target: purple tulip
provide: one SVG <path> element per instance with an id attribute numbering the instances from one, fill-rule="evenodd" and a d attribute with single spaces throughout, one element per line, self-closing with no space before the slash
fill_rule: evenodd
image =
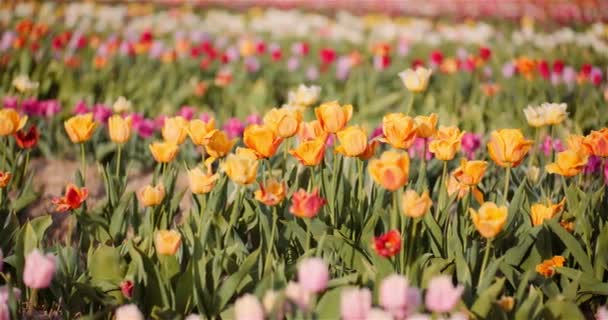
<path id="1" fill-rule="evenodd" d="M 37 249 L 35 249 L 26 256 L 25 260 L 25 264 L 23 272 L 23 282 L 27 287 L 35 289 L 43 289 L 49 287 L 55 273 L 56 267 L 55 257 L 51 254 L 44 255 Z"/>
<path id="2" fill-rule="evenodd" d="M 455 287 L 452 282 L 451 278 L 448 276 L 438 276 L 430 280 L 425 299 L 425 303 L 428 310 L 435 312 L 443 313 L 452 311 L 460 300 L 465 288 L 459 285 Z"/>
<path id="3" fill-rule="evenodd" d="M 229 118 L 225 123 L 223 127 L 223 129 L 226 133 L 230 139 L 236 138 L 241 136 L 244 130 L 244 126 L 242 122 L 237 118 Z"/>

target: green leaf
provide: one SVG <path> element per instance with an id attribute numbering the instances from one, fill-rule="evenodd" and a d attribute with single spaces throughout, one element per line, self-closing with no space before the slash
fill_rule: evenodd
<path id="1" fill-rule="evenodd" d="M 584 272 L 591 274 L 593 274 L 593 267 L 591 263 L 589 258 L 583 249 L 580 244 L 573 235 L 569 233 L 560 225 L 556 221 L 552 220 L 549 220 L 545 222 L 550 228 L 560 239 L 575 259 L 575 260 L 581 267 Z"/>
<path id="2" fill-rule="evenodd" d="M 217 291 L 217 294 L 219 298 L 218 305 L 218 310 L 223 310 L 226 305 L 230 300 L 237 292 L 237 290 L 241 283 L 255 265 L 257 261 L 258 256 L 260 253 L 260 248 L 259 248 L 247 256 L 247 257 L 239 266 L 239 270 L 229 276 L 222 283 Z"/>
<path id="3" fill-rule="evenodd" d="M 500 278 L 493 284 L 481 293 L 473 305 L 471 311 L 477 318 L 484 319 L 488 319 L 490 312 L 495 304 L 497 300 L 498 295 L 502 292 L 505 282 L 505 278 Z"/>
<path id="4" fill-rule="evenodd" d="M 317 313 L 317 317 L 320 319 L 340 319 L 340 313 L 341 293 L 344 288 L 334 288 L 324 293 L 319 302 L 316 309 Z"/>

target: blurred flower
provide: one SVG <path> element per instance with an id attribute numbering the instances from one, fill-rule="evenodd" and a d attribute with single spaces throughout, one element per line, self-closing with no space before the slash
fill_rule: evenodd
<path id="1" fill-rule="evenodd" d="M 401 202 L 402 208 L 402 213 L 407 216 L 413 218 L 419 218 L 425 215 L 432 206 L 432 201 L 429 196 L 429 192 L 425 191 L 420 195 L 415 191 L 410 189 L 405 192 L 402 196 Z"/>
<path id="2" fill-rule="evenodd" d="M 553 139 L 549 136 L 544 136 L 546 137 L 542 140 L 542 144 L 540 146 L 541 150 L 547 157 L 552 155 L 553 151 L 560 152 L 564 151 L 565 150 L 560 140 L 556 138 L 557 139 Z M 582 147 L 577 145 L 576 149 L 580 149 Z"/>
<path id="3" fill-rule="evenodd" d="M 9 183 L 11 179 L 12 175 L 10 172 L 8 172 L 0 171 L 0 189 L 5 188 Z"/>
<path id="4" fill-rule="evenodd" d="M 103 123 L 105 124 L 108 120 L 111 115 L 112 115 L 112 111 L 110 108 L 103 104 L 97 104 L 95 105 L 94 105 L 92 110 L 93 114 L 93 118 L 94 118 L 96 122 Z"/>
<path id="5" fill-rule="evenodd" d="M 298 110 L 282 107 L 284 108 L 274 108 L 268 111 L 265 115 L 263 119 L 263 123 L 267 126 L 273 130 L 276 135 L 282 138 L 288 138 L 294 136 L 298 132 L 299 126 L 302 121 L 302 115 Z"/>
<path id="6" fill-rule="evenodd" d="M 14 135 L 15 140 L 18 146 L 22 149 L 30 149 L 36 146 L 40 138 L 40 134 L 36 126 L 37 125 L 32 125 L 26 133 L 22 130 L 17 131 Z"/>
<path id="7" fill-rule="evenodd" d="M 36 90 L 38 88 L 39 84 L 40 83 L 30 80 L 30 78 L 26 75 L 20 75 L 13 79 L 12 84 L 18 91 L 24 93 L 30 91 Z"/>
<path id="8" fill-rule="evenodd" d="M 427 161 L 432 159 L 433 155 L 428 149 L 429 140 L 425 138 L 416 137 L 413 144 L 408 149 L 408 154 L 410 157 L 422 159 L 424 156 Z"/>
<path id="9" fill-rule="evenodd" d="M 365 320 L 394 320 L 394 318 L 392 314 L 379 308 L 371 308 L 366 317 Z"/>
<path id="10" fill-rule="evenodd" d="M 531 206 L 531 218 L 533 226 L 537 226 L 543 224 L 544 220 L 550 219 L 563 210 L 566 201 L 565 197 L 562 201 L 556 204 L 552 204 L 549 200 L 546 204 L 536 203 Z"/>
<path id="11" fill-rule="evenodd" d="M 595 315 L 597 320 L 608 320 L 608 310 L 607 306 L 599 306 Z"/>
<path id="12" fill-rule="evenodd" d="M 555 256 L 550 259 L 545 260 L 541 263 L 536 266 L 536 271 L 543 276 L 547 278 L 552 277 L 555 273 L 555 269 L 558 268 L 563 267 L 565 262 L 565 258 L 561 256 Z"/>
<path id="13" fill-rule="evenodd" d="M 533 142 L 533 141 L 525 139 L 520 129 L 500 129 L 492 132 L 490 140 L 487 145 L 490 158 L 498 165 L 504 167 L 517 167 L 528 153 Z"/>
<path id="14" fill-rule="evenodd" d="M 82 203 L 87 199 L 88 195 L 88 189 L 84 187 L 80 188 L 73 184 L 68 184 L 66 188 L 65 195 L 62 197 L 53 199 L 52 202 L 56 207 L 55 210 L 59 212 L 63 212 L 71 210 L 75 210 L 81 207 Z"/>
<path id="15" fill-rule="evenodd" d="M 215 120 L 210 118 L 207 122 L 199 119 L 195 119 L 188 122 L 187 132 L 191 140 L 195 145 L 200 146 L 204 146 L 208 141 L 208 136 L 215 128 Z"/>
<path id="16" fill-rule="evenodd" d="M 322 258 L 314 257 L 312 258 L 307 258 L 299 263 L 298 268 L 298 281 L 302 287 L 311 292 L 316 293 L 321 293 L 326 289 L 330 279 L 329 268 Z"/>
<path id="17" fill-rule="evenodd" d="M 414 119 L 402 113 L 389 113 L 383 117 L 382 124 L 383 136 L 380 141 L 388 143 L 395 148 L 400 149 L 407 149 L 414 143 L 417 132 L 417 127 Z"/>
<path id="18" fill-rule="evenodd" d="M 508 213 L 505 206 L 498 207 L 494 202 L 484 202 L 481 206 L 478 211 L 471 208 L 469 210 L 473 222 L 476 228 L 481 235 L 486 238 L 492 238 L 502 231 L 506 222 Z"/>
<path id="19" fill-rule="evenodd" d="M 563 73 L 562 78 L 566 84 L 571 85 L 576 81 L 576 73 L 575 69 L 569 66 L 567 66 L 566 68 L 565 66 Z"/>
<path id="20" fill-rule="evenodd" d="M 4 96 L 2 100 L 2 106 L 7 109 L 17 109 L 19 106 L 19 100 L 17 97 L 11 96 Z"/>
<path id="21" fill-rule="evenodd" d="M 536 61 L 526 57 L 521 57 L 517 59 L 516 58 L 515 64 L 517 72 L 518 72 L 524 76 L 527 80 L 531 80 L 534 76 L 534 72 L 536 69 L 537 62 Z"/>
<path id="22" fill-rule="evenodd" d="M 227 120 L 226 121 L 223 126 L 223 129 L 226 133 L 230 139 L 237 138 L 235 137 L 239 137 L 242 135 L 245 128 L 242 122 L 237 118 L 231 118 Z"/>
<path id="23" fill-rule="evenodd" d="M 65 121 L 64 124 L 65 129 L 70 139 L 73 143 L 83 143 L 91 139 L 92 136 L 95 131 L 97 124 L 93 120 L 93 115 L 90 113 L 87 114 L 74 116 Z"/>
<path id="24" fill-rule="evenodd" d="M 245 146 L 255 151 L 258 158 L 271 158 L 276 152 L 283 140 L 281 137 L 276 136 L 274 131 L 269 127 L 265 125 L 257 125 L 250 125 L 245 129 L 243 139 Z"/>
<path id="25" fill-rule="evenodd" d="M 513 309 L 515 302 L 514 298 L 510 296 L 503 296 L 496 302 L 501 309 L 506 312 L 510 312 Z"/>
<path id="26" fill-rule="evenodd" d="M 444 313 L 452 311 L 460 300 L 465 288 L 460 285 L 454 287 L 451 278 L 447 276 L 440 275 L 433 278 L 429 282 L 425 297 L 425 303 L 428 310 L 439 313 Z"/>
<path id="27" fill-rule="evenodd" d="M 179 249 L 181 245 L 181 235 L 179 232 L 172 230 L 158 230 L 155 235 L 154 242 L 157 254 L 162 255 L 171 256 L 176 254 Z"/>
<path id="28" fill-rule="evenodd" d="M 115 115 L 110 117 L 108 121 L 109 134 L 112 141 L 118 144 L 124 144 L 130 139 L 132 126 L 132 119 L 129 117 L 124 118 L 119 115 Z"/>
<path id="29" fill-rule="evenodd" d="M 121 292 L 123 295 L 125 297 L 129 299 L 132 297 L 134 288 L 134 284 L 132 280 L 123 280 L 120 285 Z"/>
<path id="30" fill-rule="evenodd" d="M 300 60 L 296 57 L 290 57 L 287 61 L 287 62 L 286 66 L 288 71 L 292 72 L 296 71 L 299 67 L 300 63 Z"/>
<path id="31" fill-rule="evenodd" d="M 330 101 L 322 104 L 315 109 L 315 114 L 323 130 L 329 133 L 335 133 L 341 130 L 352 117 L 352 105 L 348 105 L 340 106 L 337 101 Z"/>
<path id="32" fill-rule="evenodd" d="M 179 150 L 178 146 L 170 142 L 154 142 L 149 145 L 149 149 L 151 152 L 155 160 L 160 163 L 168 163 L 174 160 Z"/>
<path id="33" fill-rule="evenodd" d="M 382 234 L 378 237 L 374 237 L 374 247 L 377 254 L 383 257 L 392 257 L 399 253 L 401 249 L 401 236 L 398 230 L 391 230 L 386 233 Z"/>
<path id="34" fill-rule="evenodd" d="M 81 100 L 75 105 L 73 110 L 74 114 L 79 115 L 90 113 L 91 111 L 85 101 Z"/>
<path id="35" fill-rule="evenodd" d="M 185 105 L 180 108 L 176 114 L 178 116 L 183 118 L 188 121 L 192 120 L 193 119 L 196 112 L 196 109 L 193 107 Z"/>
<path id="36" fill-rule="evenodd" d="M 510 62 L 508 62 L 503 65 L 502 70 L 503 77 L 507 78 L 511 78 L 514 74 L 516 72 L 516 68 L 514 64 Z"/>
<path id="37" fill-rule="evenodd" d="M 306 71 L 306 77 L 309 81 L 313 81 L 318 79 L 319 75 L 319 72 L 316 66 L 309 66 Z"/>
<path id="38" fill-rule="evenodd" d="M 15 110 L 11 109 L 2 109 L 0 112 L 0 136 L 7 136 L 12 135 L 24 127 L 28 119 L 28 116 L 21 117 Z"/>
<path id="39" fill-rule="evenodd" d="M 144 316 L 135 304 L 128 304 L 120 306 L 116 309 L 115 314 L 115 319 L 118 320 L 145 320 Z"/>
<path id="40" fill-rule="evenodd" d="M 244 60 L 245 69 L 250 73 L 254 73 L 260 70 L 261 66 L 260 62 L 259 61 L 256 57 L 246 57 Z"/>
<path id="41" fill-rule="evenodd" d="M 310 307 L 312 300 L 312 293 L 306 289 L 300 284 L 296 282 L 290 281 L 287 285 L 285 289 L 285 296 L 293 303 L 301 309 L 306 312 Z"/>
<path id="42" fill-rule="evenodd" d="M 423 67 L 419 67 L 414 70 L 410 69 L 407 69 L 399 73 L 399 76 L 407 89 L 412 92 L 417 93 L 425 91 L 429 83 L 430 78 L 432 73 L 432 70 Z"/>
<path id="43" fill-rule="evenodd" d="M 52 99 L 51 100 L 47 100 L 39 101 L 39 114 L 40 116 L 44 116 L 50 118 L 54 116 L 60 112 L 61 110 L 61 106 L 58 100 Z"/>
<path id="44" fill-rule="evenodd" d="M 141 203 L 143 207 L 151 207 L 155 206 L 160 205 L 165 197 L 165 189 L 163 183 L 159 183 L 155 186 L 148 185 L 144 187 L 138 192 L 138 196 Z"/>
<path id="45" fill-rule="evenodd" d="M 407 185 L 409 176 L 409 167 L 410 163 L 408 155 L 405 153 L 390 150 L 384 152 L 379 159 L 374 159 L 369 162 L 368 169 L 370 174 L 374 181 L 390 191 L 394 191 L 403 186 Z"/>
<path id="46" fill-rule="evenodd" d="M 500 85 L 499 85 L 495 83 L 484 83 L 481 85 L 481 89 L 485 96 L 490 97 L 492 97 L 499 93 L 501 88 Z"/>
<path id="47" fill-rule="evenodd" d="M 342 154 L 348 157 L 354 157 L 358 156 L 362 154 L 366 151 L 368 145 L 367 140 L 367 135 L 363 129 L 359 126 L 350 126 L 336 133 L 340 145 L 335 148 L 335 152 Z"/>
<path id="48" fill-rule="evenodd" d="M 487 161 L 474 160 L 476 161 L 469 161 L 463 158 L 460 162 L 460 166 L 455 169 L 452 174 L 459 182 L 464 184 L 468 186 L 474 186 L 479 184 L 485 173 L 488 165 Z"/>
<path id="49" fill-rule="evenodd" d="M 438 114 L 433 113 L 428 116 L 415 116 L 414 120 L 416 127 L 416 133 L 418 137 L 424 138 L 428 138 L 434 135 L 436 131 L 436 127 L 438 119 Z"/>
<path id="50" fill-rule="evenodd" d="M 211 192 L 215 185 L 217 180 L 219 179 L 219 175 L 217 173 L 213 173 L 210 166 L 207 167 L 207 172 L 205 172 L 198 167 L 193 168 L 195 169 L 188 170 L 188 177 L 189 185 L 190 189 L 193 194 L 205 194 Z"/>
<path id="51" fill-rule="evenodd" d="M 184 141 L 187 135 L 188 131 L 189 123 L 185 118 L 180 116 L 165 118 L 162 130 L 162 136 L 166 143 L 167 142 L 176 145 L 181 145 Z"/>
<path id="52" fill-rule="evenodd" d="M 418 308 L 421 299 L 419 291 L 415 287 L 410 287 L 407 280 L 403 275 L 393 274 L 383 279 L 380 284 L 378 296 L 379 304 L 387 311 L 392 314 L 395 319 L 403 319 L 408 315 L 414 312 Z M 368 313 L 368 319 L 370 316 Z"/>
<path id="53" fill-rule="evenodd" d="M 235 320 L 263 320 L 265 319 L 263 306 L 260 302 L 257 297 L 251 294 L 245 294 L 237 299 L 234 306 L 234 314 Z"/>
<path id="54" fill-rule="evenodd" d="M 311 140 L 320 139 L 325 143 L 329 135 L 328 133 L 324 131 L 320 124 L 318 120 L 314 120 L 309 122 L 301 122 L 299 128 L 297 135 L 299 139 L 303 142 Z"/>
<path id="55" fill-rule="evenodd" d="M 341 290 L 341 302 L 340 304 L 341 316 L 343 320 L 363 320 L 368 319 L 368 314 L 372 307 L 372 298 L 371 291 L 367 288 L 357 289 L 359 288 L 346 288 Z"/>
<path id="56" fill-rule="evenodd" d="M 242 185 L 248 185 L 255 181 L 258 165 L 257 158 L 253 150 L 240 148 L 237 148 L 236 154 L 229 154 L 221 165 L 220 165 L 222 169 L 233 182 Z"/>
<path id="57" fill-rule="evenodd" d="M 23 271 L 23 282 L 28 288 L 37 289 L 41 289 L 48 288 L 54 276 L 56 269 L 56 258 L 51 254 L 44 255 L 40 250 L 35 249 L 25 256 L 25 263 Z"/>
<path id="58" fill-rule="evenodd" d="M 314 166 L 318 165 L 323 161 L 325 152 L 325 140 L 319 138 L 302 142 L 294 149 L 289 150 L 289 153 L 297 159 L 302 164 L 306 166 Z"/>
<path id="59" fill-rule="evenodd" d="M 557 174 L 565 177 L 569 177 L 577 175 L 582 172 L 586 165 L 588 160 L 588 156 L 582 153 L 575 150 L 569 149 L 558 153 L 556 157 L 556 161 L 545 166 L 546 171 L 551 174 Z"/>
<path id="60" fill-rule="evenodd" d="M 258 124 L 258 125 L 263 123 L 263 120 L 261 116 L 257 113 L 253 113 L 249 115 L 248 115 L 245 122 L 246 122 L 247 125 Z"/>
<path id="61" fill-rule="evenodd" d="M 540 175 L 540 169 L 536 166 L 529 166 L 527 169 L 526 174 L 526 178 L 531 182 L 534 184 L 537 183 Z"/>
<path id="62" fill-rule="evenodd" d="M 266 180 L 265 184 L 260 183 L 259 185 L 260 189 L 255 191 L 254 195 L 255 199 L 263 203 L 268 206 L 273 206 L 278 204 L 285 198 L 286 192 L 286 186 L 285 182 L 279 182 L 275 179 Z"/>
<path id="63" fill-rule="evenodd" d="M 429 144 L 429 151 L 434 154 L 435 158 L 440 159 L 438 160 L 448 161 L 453 159 L 460 148 L 462 136 L 463 136 L 464 132 L 461 132 L 459 128 L 454 126 L 450 127 L 445 127 L 441 126 L 437 131 L 433 139 Z"/>
<path id="64" fill-rule="evenodd" d="M 594 130 L 586 136 L 584 138 L 582 141 L 583 149 L 589 154 L 602 158 L 608 157 L 608 128 L 604 128 L 598 131 Z"/>
<path id="65" fill-rule="evenodd" d="M 308 193 L 304 189 L 300 189 L 292 195 L 292 204 L 290 207 L 289 211 L 294 215 L 301 218 L 314 218 L 319 212 L 322 207 L 326 204 L 326 200 L 319 196 L 319 191 L 315 188 L 312 192 Z"/>
<path id="66" fill-rule="evenodd" d="M 116 113 L 124 113 L 130 111 L 132 108 L 132 103 L 123 96 L 120 96 L 114 103 L 112 106 L 113 111 Z"/>

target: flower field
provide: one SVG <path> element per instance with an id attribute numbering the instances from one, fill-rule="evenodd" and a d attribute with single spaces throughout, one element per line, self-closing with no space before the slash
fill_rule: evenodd
<path id="1" fill-rule="evenodd" d="M 0 319 L 231 319 L 242 320 L 281 319 L 608 319 L 608 200 L 605 195 L 608 182 L 608 95 L 608 25 L 583 21 L 560 24 L 523 15 L 520 19 L 483 21 L 375 15 L 321 14 L 301 10 L 253 9 L 237 11 L 181 6 L 66 4 L 47 3 L 0 5 Z"/>

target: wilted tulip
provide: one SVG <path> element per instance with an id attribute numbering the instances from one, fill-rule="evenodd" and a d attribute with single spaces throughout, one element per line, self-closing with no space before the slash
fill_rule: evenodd
<path id="1" fill-rule="evenodd" d="M 112 141 L 118 144 L 124 144 L 130 139 L 132 127 L 132 121 L 131 117 L 124 118 L 119 115 L 114 115 L 109 118 L 108 122 L 109 134 Z"/>
<path id="2" fill-rule="evenodd" d="M 25 263 L 23 271 L 23 281 L 26 286 L 33 289 L 43 289 L 49 287 L 56 270 L 56 262 L 55 257 L 51 254 L 45 255 L 37 249 L 35 249 L 25 257 Z"/>
<path id="3" fill-rule="evenodd" d="M 72 117 L 64 122 L 64 126 L 67 133 L 70 139 L 74 143 L 82 143 L 90 140 L 97 126 L 96 122 L 93 121 L 93 116 L 90 112 L 89 114 L 77 115 Z"/>
<path id="4" fill-rule="evenodd" d="M 174 160 L 180 148 L 175 144 L 171 142 L 155 142 L 151 144 L 150 143 L 149 148 L 155 160 L 160 163 L 168 163 Z"/>
<path id="5" fill-rule="evenodd" d="M 339 131 L 344 128 L 347 122 L 351 119 L 353 110 L 352 105 L 348 105 L 340 106 L 337 101 L 333 101 L 324 103 L 315 109 L 315 114 L 323 130 L 329 133 L 335 133 Z"/>
<path id="6" fill-rule="evenodd" d="M 140 201 L 144 207 L 149 207 L 156 206 L 162 203 L 165 196 L 165 189 L 163 184 L 161 182 L 155 186 L 148 185 L 141 189 L 138 194 Z"/>
<path id="7" fill-rule="evenodd" d="M 477 212 L 471 208 L 469 210 L 473 222 L 476 228 L 481 235 L 486 238 L 493 238 L 502 231 L 507 219 L 507 208 L 504 206 L 498 207 L 494 202 L 484 202 Z"/>
<path id="8" fill-rule="evenodd" d="M 402 113 L 391 113 L 384 116 L 382 122 L 383 138 L 382 136 L 381 141 L 388 143 L 393 147 L 399 149 L 408 149 L 414 142 L 417 136 L 417 127 L 414 119 Z"/>

